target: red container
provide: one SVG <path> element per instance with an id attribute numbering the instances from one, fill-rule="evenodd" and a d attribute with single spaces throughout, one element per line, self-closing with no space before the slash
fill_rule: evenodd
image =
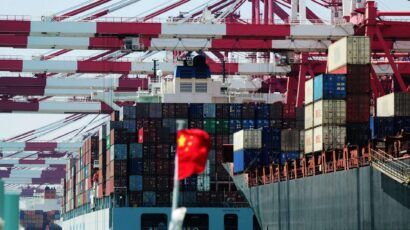
<path id="1" fill-rule="evenodd" d="M 105 191 L 107 196 L 109 196 L 114 190 L 114 179 L 112 178 L 107 180 L 106 181 L 106 191 Z"/>
<path id="2" fill-rule="evenodd" d="M 294 104 L 284 104 L 283 107 L 283 112 L 282 110 L 283 115 L 283 119 L 296 119 L 296 108 Z"/>
<path id="3" fill-rule="evenodd" d="M 369 122 L 370 114 L 370 95 L 368 94 L 349 94 L 351 95 L 347 95 L 346 102 L 346 121 L 350 123 L 356 123 Z"/>

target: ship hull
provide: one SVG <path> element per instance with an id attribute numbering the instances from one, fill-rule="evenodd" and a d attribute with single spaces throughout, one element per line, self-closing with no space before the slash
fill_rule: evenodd
<path id="1" fill-rule="evenodd" d="M 297 229 L 371 229 L 410 229 L 410 187 L 402 185 L 369 166 L 361 168 L 314 176 L 248 188 L 239 186 L 248 200 L 263 229 L 280 229 L 284 230 Z M 236 177 L 236 183 L 240 183 Z"/>
<path id="2" fill-rule="evenodd" d="M 171 215 L 171 209 L 168 207 L 154 207 L 150 208 L 146 207 L 136 208 L 126 207 L 128 208 L 108 208 L 79 215 L 72 218 L 66 218 L 63 220 L 61 225 L 63 229 L 76 229 L 99 230 L 106 230 L 110 229 L 114 230 L 143 229 L 166 229 L 164 228 L 158 228 L 159 222 L 163 222 L 161 226 L 167 226 Z M 187 215 L 193 215 L 198 214 L 205 218 L 199 223 L 187 223 L 191 229 L 202 229 L 217 230 L 226 227 L 225 218 L 228 215 L 235 215 L 237 220 L 236 227 L 230 229 L 248 230 L 253 228 L 253 213 L 251 208 L 187 208 Z M 144 226 L 142 222 L 149 214 L 158 215 L 163 215 L 165 219 L 154 218 L 152 225 Z"/>

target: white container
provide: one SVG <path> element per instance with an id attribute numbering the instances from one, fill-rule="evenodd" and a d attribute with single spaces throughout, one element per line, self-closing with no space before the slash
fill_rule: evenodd
<path id="1" fill-rule="evenodd" d="M 313 136 L 314 144 L 313 148 L 314 152 L 319 151 L 333 149 L 342 149 L 344 146 L 346 135 L 346 127 L 340 126 L 320 126 L 315 128 L 314 127 Z"/>
<path id="2" fill-rule="evenodd" d="M 304 123 L 305 129 L 309 129 L 313 127 L 313 118 L 314 114 L 313 111 L 314 105 L 312 104 L 310 104 L 305 106 Z"/>
<path id="3" fill-rule="evenodd" d="M 314 152 L 313 151 L 313 129 L 309 129 L 304 131 L 304 150 L 305 154 Z"/>
<path id="4" fill-rule="evenodd" d="M 258 149 L 262 148 L 262 129 L 251 129 L 247 130 L 242 130 L 235 133 L 234 134 L 233 141 L 233 145 L 234 151 L 240 150 L 243 149 Z"/>
<path id="5" fill-rule="evenodd" d="M 346 101 L 342 100 L 322 100 L 315 102 L 313 106 L 313 125 L 314 127 L 322 125 L 345 125 L 346 121 Z"/>
<path id="6" fill-rule="evenodd" d="M 309 104 L 313 102 L 313 76 L 311 79 L 305 82 L 305 102 L 304 100 L 305 105 Z"/>
<path id="7" fill-rule="evenodd" d="M 410 116 L 410 93 L 390 93 L 377 99 L 377 116 L 380 117 L 404 116 Z"/>
<path id="8" fill-rule="evenodd" d="M 370 64 L 370 41 L 369 37 L 363 36 L 353 36 L 347 37 L 341 39 L 329 46 L 328 53 L 328 64 L 327 62 L 329 72 L 333 71 L 348 64 Z"/>

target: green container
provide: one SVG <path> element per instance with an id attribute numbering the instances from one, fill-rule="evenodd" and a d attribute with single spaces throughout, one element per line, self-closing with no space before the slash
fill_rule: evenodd
<path id="1" fill-rule="evenodd" d="M 1 179 L 0 181 L 0 219 L 4 219 L 4 211 L 2 207 L 4 207 L 4 183 Z"/>
<path id="2" fill-rule="evenodd" d="M 106 142 L 106 149 L 108 150 L 110 147 L 110 135 L 107 135 Z"/>
<path id="3" fill-rule="evenodd" d="M 204 130 L 209 133 L 212 134 L 216 133 L 215 132 L 216 126 L 216 121 L 213 119 L 205 119 L 203 122 L 204 126 Z"/>
<path id="4" fill-rule="evenodd" d="M 220 119 L 216 121 L 216 132 L 220 134 L 228 134 L 229 132 L 229 120 L 224 120 L 226 119 L 222 120 Z"/>
<path id="5" fill-rule="evenodd" d="M 18 230 L 19 228 L 19 195 L 17 194 L 5 194 L 4 199 L 4 206 L 2 206 L 3 208 L 5 225 L 4 223 L 4 230 Z"/>

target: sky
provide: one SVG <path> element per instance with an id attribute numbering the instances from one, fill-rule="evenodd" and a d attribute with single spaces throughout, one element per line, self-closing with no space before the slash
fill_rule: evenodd
<path id="1" fill-rule="evenodd" d="M 2 15 L 29 15 L 34 19 L 46 15 L 51 15 L 60 11 L 74 6 L 86 0 L 0 0 L 2 7 L 0 7 L 0 19 Z M 40 127 L 52 122 L 62 119 L 68 115 L 30 114 L 16 114 L 0 114 L 0 140 L 7 137 L 13 136 L 26 131 Z M 170 0 L 143 0 L 114 13 L 108 16 L 119 17 L 126 17 L 145 16 L 144 12 L 151 8 L 158 7 L 166 3 L 170 2 Z M 380 9 L 390 11 L 410 11 L 410 2 L 407 0 L 378 0 L 377 2 Z M 0 48 L 0 55 L 22 55 L 28 57 L 46 52 L 48 50 L 36 50 L 18 49 Z M 161 18 L 166 18 L 171 15 L 177 15 L 181 12 L 188 12 L 193 8 L 204 3 L 204 0 L 192 0 L 191 2 L 179 7 L 160 17 Z M 307 6 L 311 8 L 314 12 L 323 18 L 329 18 L 330 12 L 318 6 L 311 1 L 307 1 Z M 246 2 L 244 6 L 240 10 L 243 19 L 250 19 L 250 3 Z M 89 56 L 97 52 L 95 51 L 77 51 L 71 52 L 66 56 Z M 171 1 L 176 3 L 176 0 Z"/>

